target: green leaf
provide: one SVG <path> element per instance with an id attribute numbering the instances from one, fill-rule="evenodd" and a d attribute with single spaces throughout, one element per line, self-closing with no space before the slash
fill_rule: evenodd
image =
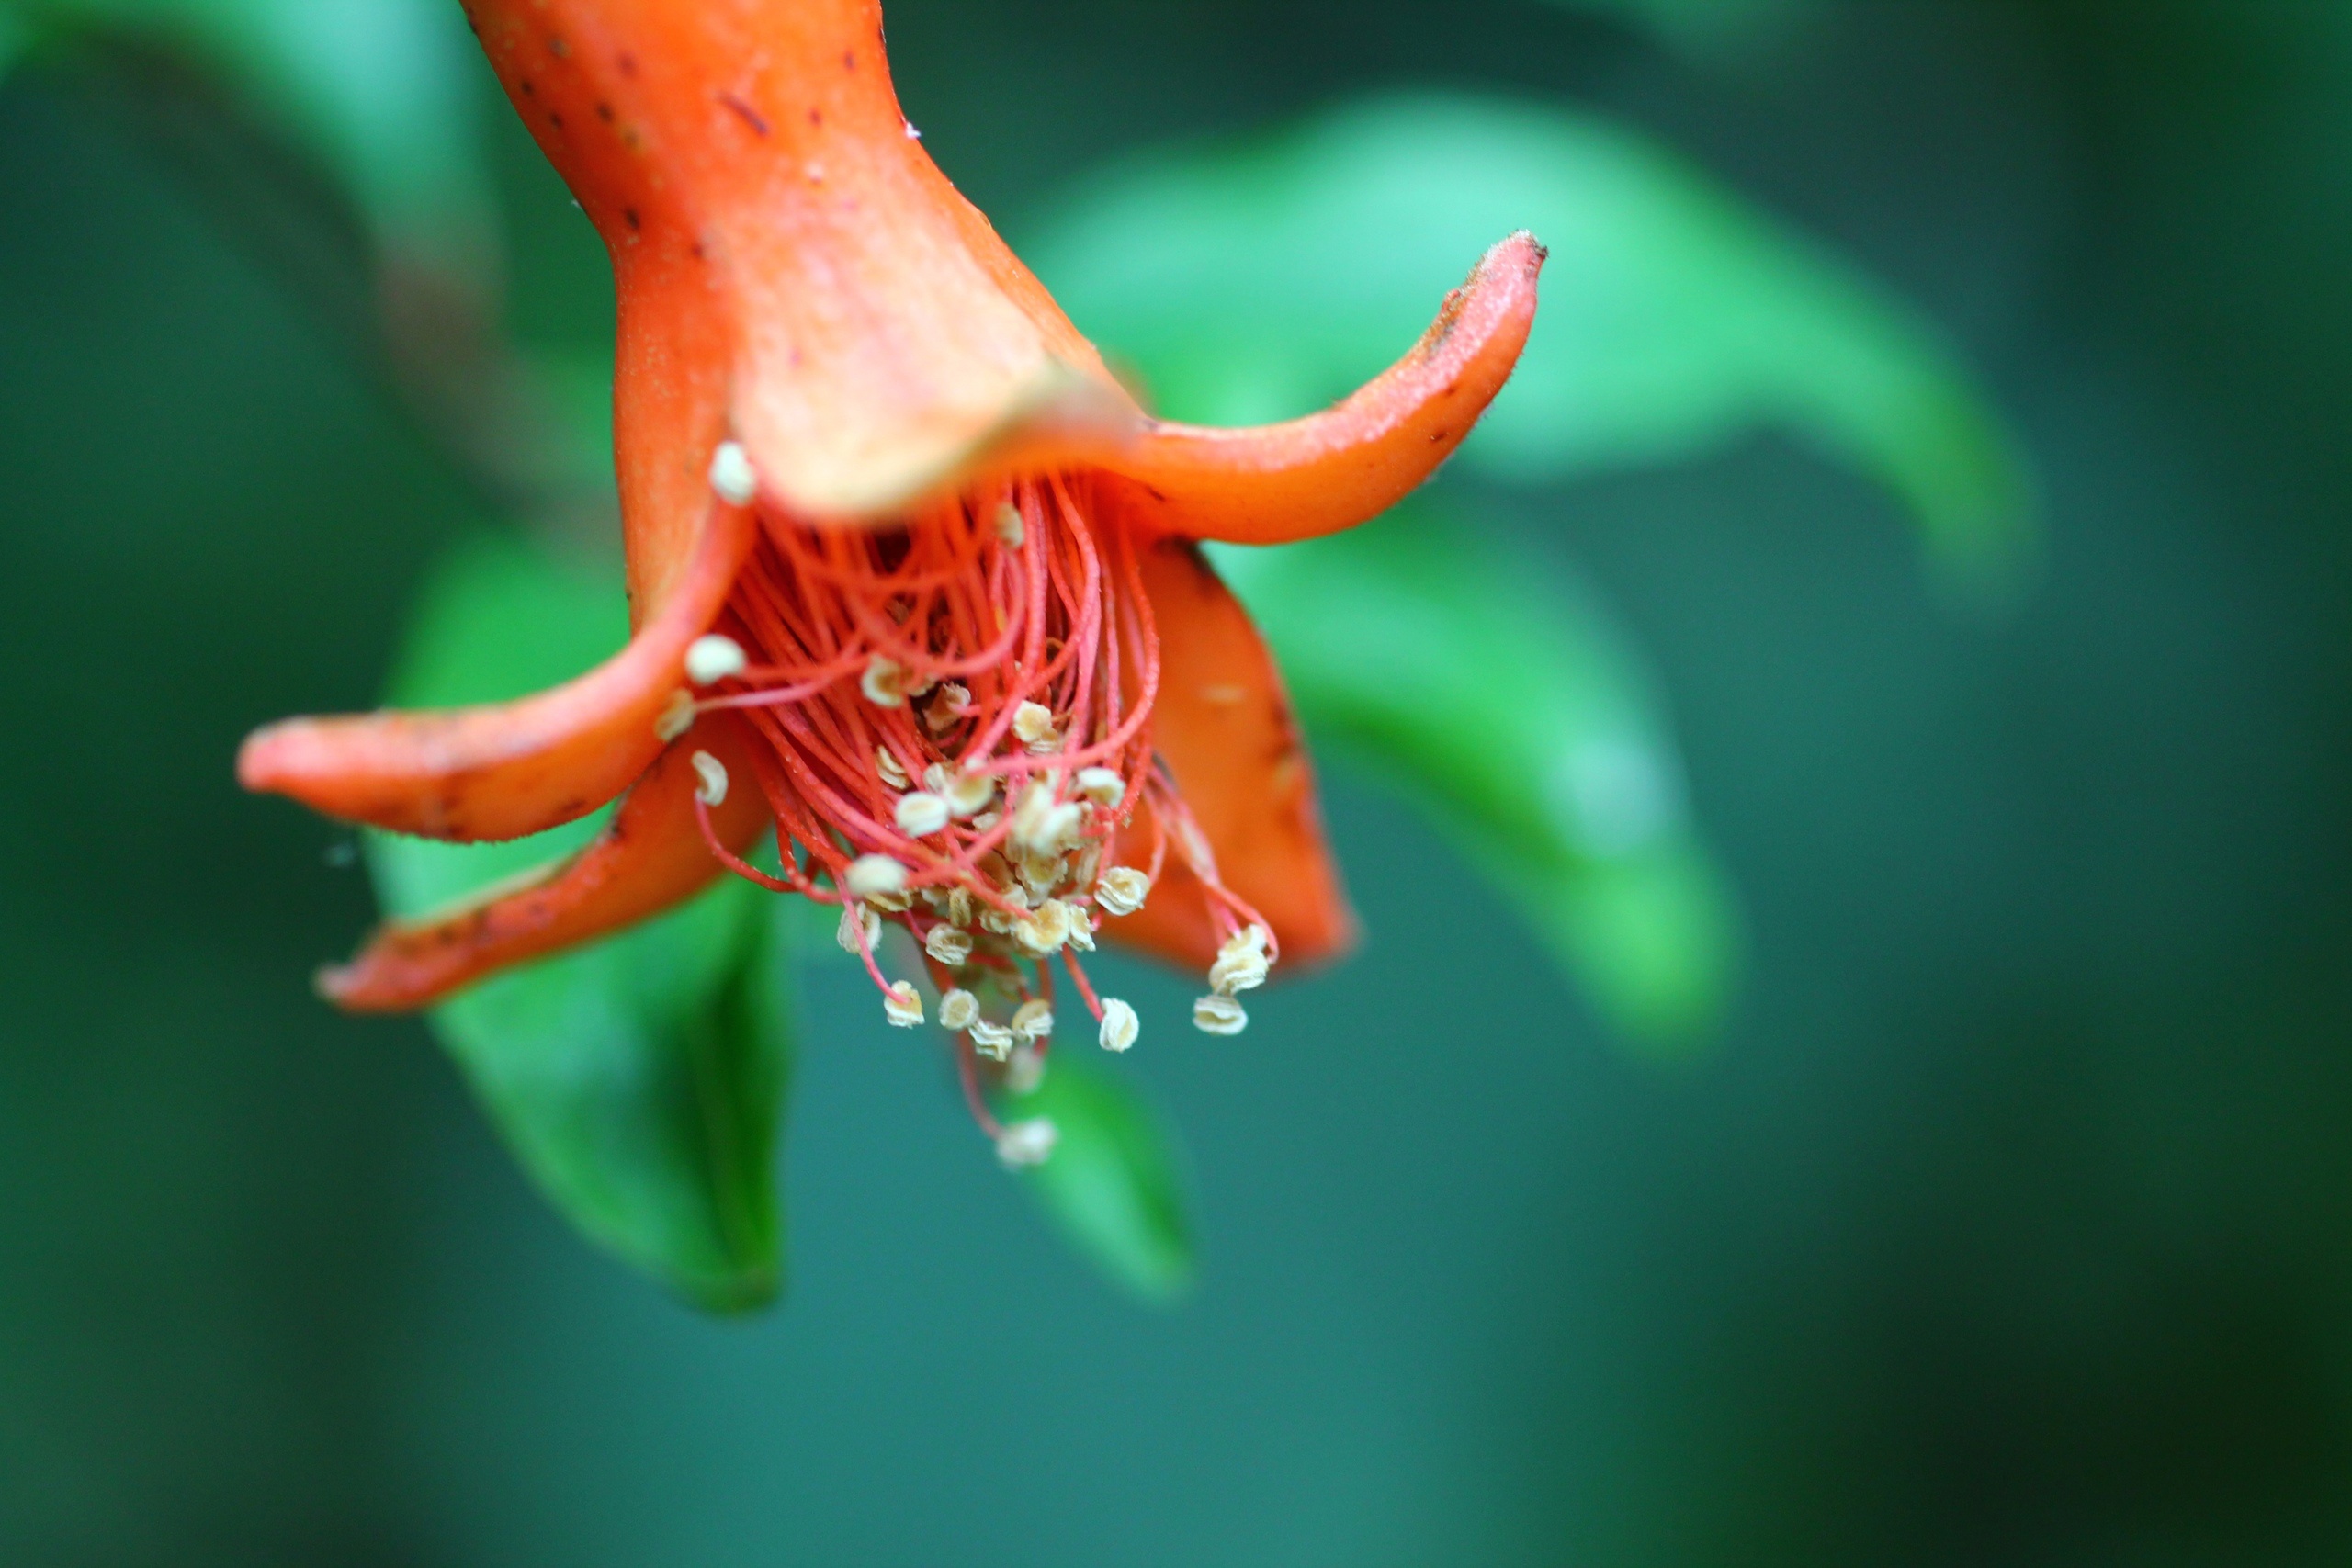
<path id="1" fill-rule="evenodd" d="M 1073 1246 L 1114 1281 L 1147 1300 L 1165 1303 L 1184 1294 L 1195 1279 L 1194 1230 L 1179 1155 L 1160 1120 L 1119 1077 L 1066 1046 L 1054 1052 L 1043 1084 L 1033 1095 L 1011 1101 L 1009 1116 L 1050 1118 L 1060 1134 L 1050 1159 L 1023 1172 L 1024 1184 Z"/>
<path id="2" fill-rule="evenodd" d="M 495 220 L 483 151 L 481 72 L 459 7 L 447 0 L 0 0 L 0 21 L 127 39 L 174 53 L 218 81 L 254 118 L 311 156 L 339 184 L 379 240 L 407 262 L 469 277 L 495 253 Z"/>
<path id="3" fill-rule="evenodd" d="M 548 1197 L 589 1236 L 700 1305 L 716 1311 L 744 1310 L 774 1299 L 782 1283 L 781 1228 L 774 1168 L 789 1058 L 782 925 L 759 892 L 731 878 L 674 912 L 611 939 L 482 982 L 431 1012 L 431 1021 L 516 1156 Z M 403 706 L 509 697 L 564 679 L 608 654 L 627 633 L 619 582 L 595 571 L 566 570 L 514 541 L 480 538 L 456 550 L 424 595 L 390 698 Z M 582 822 L 515 843 L 459 847 L 384 834 L 369 835 L 368 858 L 388 910 L 411 916 L 575 847 L 595 829 Z"/>
<path id="4" fill-rule="evenodd" d="M 1216 563 L 1264 629 L 1310 734 L 1358 756 L 1415 799 L 1522 911 L 1615 1026 L 1660 1047 L 1696 1039 L 1719 1017 L 1739 945 L 1726 889 L 1690 823 L 1683 773 L 1654 682 L 1589 589 L 1501 555 L 1422 497 L 1361 530 L 1272 551 L 1214 546 Z"/>
<path id="5" fill-rule="evenodd" d="M 1690 458 L 1765 425 L 1791 431 L 1876 477 L 1909 504 L 1933 558 L 1965 579 L 1996 581 L 2020 566 L 2032 536 L 2031 491 L 2008 434 L 1934 331 L 1854 270 L 1736 199 L 1690 167 L 1627 130 L 1554 107 L 1464 96 L 1401 96 L 1354 104 L 1267 140 L 1145 158 L 1096 183 L 1026 250 L 1080 325 L 1133 367 L 1169 415 L 1208 423 L 1247 423 L 1297 415 L 1340 397 L 1405 350 L 1484 248 L 1516 229 L 1531 229 L 1552 249 L 1535 326 L 1520 368 L 1459 458 L 1474 469 L 1514 481 L 1548 481 L 1607 467 Z"/>
<path id="6" fill-rule="evenodd" d="M 1823 0 L 1551 0 L 1559 8 L 1605 15 L 1646 31 L 1668 48 L 1698 63 L 1713 64 L 1738 59 L 1772 45 L 1817 17 L 1824 8 Z"/>
<path id="7" fill-rule="evenodd" d="M 37 40 L 35 31 L 29 20 L 17 15 L 4 0 L 0 0 L 0 81 L 4 79 Z"/>

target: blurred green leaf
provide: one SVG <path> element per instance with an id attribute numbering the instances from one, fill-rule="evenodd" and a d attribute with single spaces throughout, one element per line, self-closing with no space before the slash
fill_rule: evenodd
<path id="1" fill-rule="evenodd" d="M 36 40 L 34 30 L 30 22 L 5 6 L 0 5 L 0 80 L 4 78 Z"/>
<path id="2" fill-rule="evenodd" d="M 1725 885 L 1697 840 L 1689 819 L 1683 774 L 1653 682 L 1593 595 L 1577 584 L 1500 555 L 1423 496 L 1366 528 L 1276 550 L 1214 547 L 1216 564 L 1261 624 L 1311 734 L 1355 753 L 1404 787 L 1516 903 L 1617 1027 L 1658 1046 L 1694 1039 L 1717 1019 L 1739 945 Z"/>
<path id="3" fill-rule="evenodd" d="M 730 878 L 677 911 L 605 942 L 481 983 L 432 1011 L 432 1022 L 518 1158 L 550 1199 L 590 1236 L 697 1303 L 716 1311 L 749 1309 L 775 1298 L 782 1280 L 781 1231 L 774 1164 L 789 1054 L 781 927 L 757 891 Z M 423 597 L 389 700 L 405 705 L 495 699 L 553 683 L 608 654 L 626 634 L 626 610 L 616 579 L 563 569 L 514 541 L 479 538 L 455 551 Z M 458 847 L 384 834 L 369 836 L 369 861 L 388 909 L 410 916 L 571 849 L 594 831 L 590 822 L 513 843 Z"/>
<path id="4" fill-rule="evenodd" d="M 0 23 L 56 33 L 123 39 L 174 54 L 220 84 L 256 119 L 310 155 L 340 184 L 381 244 L 405 261 L 468 279 L 493 265 L 497 248 L 489 177 L 483 161 L 481 71 L 459 6 L 444 0 L 0 0 Z"/>
<path id="5" fill-rule="evenodd" d="M 1010 1115 L 1049 1117 L 1060 1134 L 1051 1158 L 1023 1172 L 1024 1183 L 1071 1243 L 1114 1280 L 1148 1301 L 1166 1302 L 1184 1293 L 1195 1279 L 1194 1231 L 1179 1156 L 1160 1119 L 1114 1074 L 1067 1044 L 1054 1053 L 1043 1084 L 1034 1094 L 1012 1101 Z"/>
<path id="6" fill-rule="evenodd" d="M 1877 288 L 1632 131 L 1556 108 L 1463 96 L 1400 96 L 1355 104 L 1267 140 L 1144 158 L 1095 183 L 1026 249 L 1080 326 L 1133 365 L 1171 417 L 1243 424 L 1301 414 L 1340 397 L 1403 351 L 1486 247 L 1516 229 L 1531 229 L 1552 249 L 1536 323 L 1521 365 L 1459 459 L 1485 474 L 1525 482 L 1702 454 L 1758 425 L 1791 430 L 1877 477 L 1909 503 L 1934 558 L 1965 579 L 1998 581 L 2018 566 L 2032 538 L 2030 490 L 2009 435 L 1932 330 Z"/>
<path id="7" fill-rule="evenodd" d="M 1560 8 L 1605 15 L 1649 33 L 1661 43 L 1693 61 L 1712 64 L 1739 58 L 1778 40 L 1820 13 L 1824 0 L 1550 0 Z"/>

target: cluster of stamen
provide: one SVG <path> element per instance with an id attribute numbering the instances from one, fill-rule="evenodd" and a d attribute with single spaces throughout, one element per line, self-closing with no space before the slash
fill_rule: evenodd
<path id="1" fill-rule="evenodd" d="M 906 1028 L 924 1022 L 923 1000 L 912 982 L 886 976 L 878 953 L 886 925 L 906 931 L 939 996 L 938 1021 L 958 1036 L 957 1055 L 972 1111 L 1007 1165 L 1035 1164 L 1049 1156 L 1056 1133 L 1044 1118 L 1000 1123 L 980 1088 L 983 1074 L 1017 1097 L 1041 1082 L 1055 1021 L 1053 962 L 1058 958 L 1107 1051 L 1130 1049 L 1140 1028 L 1131 1005 L 1096 993 L 1080 964 L 1102 920 L 1140 910 L 1172 852 L 1202 883 L 1224 944 L 1193 1016 L 1204 1032 L 1235 1034 L 1248 1022 L 1236 994 L 1262 984 L 1279 951 L 1255 911 L 1224 887 L 1204 838 L 1152 750 L 1150 716 L 1160 677 L 1159 646 L 1133 539 L 1089 518 L 1085 479 L 1053 477 L 997 484 L 881 529 L 820 528 L 763 509 L 761 535 L 716 630 L 688 649 L 683 686 L 656 724 L 665 739 L 683 734 L 701 713 L 730 709 L 755 733 L 752 770 L 776 822 L 780 875 L 753 868 L 718 841 L 708 814 L 731 787 L 724 766 L 696 751 L 697 812 L 715 855 L 759 885 L 842 906 L 839 940 L 881 990 L 887 1021 Z M 752 504 L 757 482 L 742 449 L 728 442 L 712 462 L 712 486 L 725 504 Z M 1138 865 L 1116 863 L 1113 845 L 1136 847 Z"/>

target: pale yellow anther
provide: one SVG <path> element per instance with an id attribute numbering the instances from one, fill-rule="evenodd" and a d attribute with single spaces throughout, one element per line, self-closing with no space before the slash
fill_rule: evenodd
<path id="1" fill-rule="evenodd" d="M 1087 808 L 1067 799 L 1046 812 L 1037 824 L 1037 838 L 1029 847 L 1056 857 L 1074 845 L 1087 828 Z"/>
<path id="2" fill-rule="evenodd" d="M 942 683 L 923 706 L 922 716 L 925 726 L 935 736 L 944 734 L 971 711 L 972 700 L 968 688 L 957 682 Z"/>
<path id="3" fill-rule="evenodd" d="M 1239 954 L 1217 959 L 1208 970 L 1209 984 L 1214 991 L 1227 997 L 1261 986 L 1268 976 L 1270 965 L 1261 954 Z"/>
<path id="4" fill-rule="evenodd" d="M 891 789 L 903 791 L 909 787 L 910 781 L 904 768 L 894 755 L 887 748 L 876 746 L 875 754 L 876 773 L 884 784 Z"/>
<path id="5" fill-rule="evenodd" d="M 971 818 L 971 825 L 974 830 L 980 833 L 986 833 L 994 829 L 1002 820 L 1002 812 L 990 810 L 982 812 Z"/>
<path id="6" fill-rule="evenodd" d="M 1036 782 L 1023 794 L 1012 818 L 1011 836 L 1015 846 L 1024 854 L 1049 855 L 1064 852 L 1077 841 L 1083 826 L 1083 809 L 1071 802 L 1056 801 L 1051 785 Z"/>
<path id="7" fill-rule="evenodd" d="M 1104 848 L 1103 840 L 1088 838 L 1080 846 L 1070 873 L 1070 882 L 1073 886 L 1081 889 L 1091 888 L 1096 882 Z"/>
<path id="8" fill-rule="evenodd" d="M 1019 549 L 1025 540 L 1025 526 L 1022 513 L 1011 502 L 999 503 L 993 518 L 996 535 L 1007 548 Z"/>
<path id="9" fill-rule="evenodd" d="M 1066 940 L 1068 947 L 1090 953 L 1096 951 L 1095 936 L 1096 923 L 1092 912 L 1076 905 L 1069 905 L 1069 923 Z"/>
<path id="10" fill-rule="evenodd" d="M 895 1027 L 910 1028 L 921 1025 L 924 1018 L 923 1007 L 919 994 L 910 982 L 902 980 L 893 984 L 885 995 L 884 1009 L 887 1021 Z"/>
<path id="11" fill-rule="evenodd" d="M 1098 766 L 1089 766 L 1079 771 L 1074 781 L 1076 792 L 1080 797 L 1106 809 L 1114 809 L 1123 803 L 1126 791 L 1125 778 L 1114 769 Z"/>
<path id="12" fill-rule="evenodd" d="M 912 837 L 922 837 L 944 829 L 950 819 L 950 807 L 944 796 L 926 791 L 917 791 L 901 795 L 894 809 L 896 822 L 901 830 Z"/>
<path id="13" fill-rule="evenodd" d="M 894 893 L 878 893 L 867 896 L 865 900 L 872 908 L 889 913 L 903 913 L 912 908 L 915 896 L 912 891 L 900 891 Z"/>
<path id="14" fill-rule="evenodd" d="M 1103 998 L 1099 1038 L 1101 1048 L 1113 1053 L 1125 1053 L 1136 1043 L 1139 1034 L 1139 1018 L 1135 1009 L 1125 1001 L 1115 998 Z"/>
<path id="15" fill-rule="evenodd" d="M 695 685 L 707 685 L 741 672 L 748 667 L 748 657 L 741 644 L 731 637 L 718 634 L 709 634 L 697 638 L 687 649 L 684 666 L 688 679 Z"/>
<path id="16" fill-rule="evenodd" d="M 708 476 L 711 488 L 728 503 L 738 506 L 749 505 L 756 496 L 758 485 L 756 472 L 745 449 L 733 440 L 721 443 L 714 452 Z"/>
<path id="17" fill-rule="evenodd" d="M 889 856 L 876 853 L 860 856 L 850 863 L 844 877 L 846 889 L 854 897 L 867 898 L 905 893 L 909 880 L 909 872 L 904 864 Z"/>
<path id="18" fill-rule="evenodd" d="M 1014 1034 L 1008 1027 L 982 1020 L 968 1025 L 968 1034 L 976 1053 L 998 1061 L 1005 1060 L 1014 1043 Z"/>
<path id="19" fill-rule="evenodd" d="M 724 803 L 729 791 L 729 779 L 726 767 L 707 751 L 696 750 L 691 754 L 690 761 L 699 781 L 695 794 L 698 800 L 707 807 L 715 807 Z"/>
<path id="20" fill-rule="evenodd" d="M 836 941 L 845 953 L 855 954 L 871 950 L 880 940 L 881 923 L 878 915 L 860 905 L 850 904 L 844 906 L 837 929 Z"/>
<path id="21" fill-rule="evenodd" d="M 1114 866 L 1102 872 L 1095 886 L 1096 903 L 1107 915 L 1117 916 L 1131 915 L 1143 908 L 1151 886 L 1150 878 L 1139 869 Z"/>
<path id="22" fill-rule="evenodd" d="M 1004 1128 L 996 1140 L 996 1151 L 1001 1163 L 1011 1170 L 1042 1165 L 1049 1158 L 1058 1140 L 1057 1129 L 1049 1119 L 1034 1118 L 1013 1123 Z"/>
<path id="23" fill-rule="evenodd" d="M 1023 886 L 1034 897 L 1044 897 L 1061 886 L 1066 872 L 1064 856 L 1057 854 L 1040 854 L 1023 852 L 1017 858 L 1017 872 Z"/>
<path id="24" fill-rule="evenodd" d="M 1270 938 L 1264 927 L 1253 924 L 1237 932 L 1220 947 L 1219 955 L 1207 973 L 1212 990 L 1226 997 L 1263 985 L 1272 964 L 1265 953 Z"/>
<path id="25" fill-rule="evenodd" d="M 1193 1006 L 1193 1018 L 1195 1027 L 1205 1032 L 1220 1035 L 1237 1035 L 1248 1026 L 1248 1016 L 1240 1003 L 1230 997 L 1213 994 L 1197 998 Z"/>
<path id="26" fill-rule="evenodd" d="M 1016 1096 L 1025 1097 L 1034 1094 L 1042 1087 L 1046 1065 L 1046 1057 L 1031 1044 L 1022 1043 L 1015 1046 L 1008 1058 L 1004 1077 L 1004 1086 L 1009 1092 Z"/>
<path id="27" fill-rule="evenodd" d="M 978 1000 L 970 991 L 956 987 L 944 993 L 940 1000 L 939 1021 L 942 1026 L 951 1031 L 959 1031 L 970 1028 L 979 1020 L 980 1011 Z"/>
<path id="28" fill-rule="evenodd" d="M 1055 1021 L 1051 1005 L 1040 998 L 1034 998 L 1021 1004 L 1011 1019 L 1011 1027 L 1016 1034 L 1033 1040 L 1051 1036 Z"/>
<path id="29" fill-rule="evenodd" d="M 974 945 L 970 932 L 942 921 L 931 928 L 924 940 L 924 951 L 934 961 L 950 967 L 960 966 L 970 959 Z"/>
<path id="30" fill-rule="evenodd" d="M 1027 847 L 1035 845 L 1046 815 L 1055 805 L 1053 788 L 1043 783 L 1034 783 L 1028 786 L 1012 805 L 1011 838 L 1015 846 Z"/>
<path id="31" fill-rule="evenodd" d="M 1045 957 L 1058 950 L 1067 941 L 1069 929 L 1069 907 L 1058 900 L 1049 899 L 1036 911 L 1025 919 L 1013 923 L 1011 933 L 1025 953 L 1034 957 Z"/>
<path id="32" fill-rule="evenodd" d="M 1055 725 L 1052 711 L 1042 704 L 1025 700 L 1016 707 L 1012 725 L 1013 734 L 1033 754 L 1048 751 L 1059 748 L 1061 738 Z"/>
<path id="33" fill-rule="evenodd" d="M 861 678 L 861 691 L 868 701 L 881 707 L 896 707 L 903 705 L 906 700 L 907 671 L 897 661 L 876 654 L 870 660 Z"/>
<path id="34" fill-rule="evenodd" d="M 944 912 L 948 922 L 957 927 L 967 928 L 975 923 L 975 907 L 971 893 L 964 887 L 958 886 L 950 890 Z"/>
<path id="35" fill-rule="evenodd" d="M 947 800 L 954 815 L 959 818 L 971 818 L 986 808 L 995 797 L 997 782 L 993 776 L 980 773 L 959 773 L 946 781 L 941 792 Z"/>
<path id="36" fill-rule="evenodd" d="M 654 730 L 658 739 L 666 744 L 678 739 L 693 727 L 696 716 L 695 701 L 691 692 L 684 688 L 674 690 L 654 722 Z"/>
<path id="37" fill-rule="evenodd" d="M 1029 900 L 1024 891 L 1017 886 L 999 888 L 999 897 L 1019 913 L 1006 913 L 992 906 L 983 908 L 979 914 L 978 922 L 983 929 L 1000 935 L 1012 935 L 1027 917 Z"/>

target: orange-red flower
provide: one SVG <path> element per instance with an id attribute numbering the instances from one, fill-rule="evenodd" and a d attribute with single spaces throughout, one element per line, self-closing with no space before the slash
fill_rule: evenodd
<path id="1" fill-rule="evenodd" d="M 1197 1021 L 1227 1030 L 1273 956 L 1314 960 L 1346 945 L 1351 922 L 1320 831 L 1310 769 L 1268 654 L 1193 541 L 1279 544 L 1351 526 L 1392 504 L 1452 452 L 1510 373 L 1531 323 L 1543 251 L 1524 233 L 1498 243 L 1397 365 L 1327 412 L 1252 431 L 1209 430 L 1150 419 L 923 150 L 890 87 L 875 0 L 470 0 L 469 17 L 511 98 L 609 245 L 619 294 L 616 440 L 635 631 L 622 653 L 562 687 L 514 703 L 453 711 L 287 720 L 247 740 L 239 776 L 345 819 L 446 840 L 506 840 L 622 803 L 593 844 L 529 882 L 424 922 L 390 924 L 322 985 L 345 1008 L 413 1009 L 495 969 L 592 938 L 684 899 L 728 866 L 780 888 L 844 904 L 843 942 L 865 957 L 895 1022 L 921 1017 L 912 988 L 884 976 L 873 952 L 879 919 L 903 924 L 924 947 L 948 1023 L 1001 1048 L 1012 1023 L 986 1019 L 982 1000 L 1043 999 L 1056 953 L 1114 1045 L 1132 1038 L 1132 1012 L 1097 1001 L 1075 959 L 1096 931 L 1213 973 Z M 784 874 L 765 876 L 737 858 L 773 827 Z"/>

